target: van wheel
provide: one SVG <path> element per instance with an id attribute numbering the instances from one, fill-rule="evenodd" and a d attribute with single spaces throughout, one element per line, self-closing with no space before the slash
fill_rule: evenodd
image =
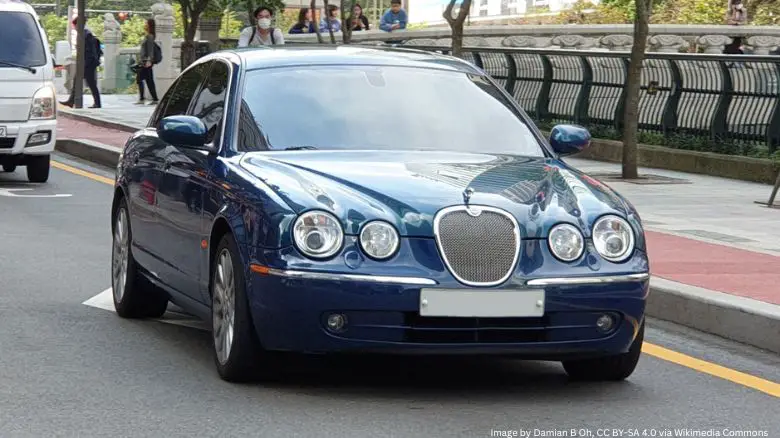
<path id="1" fill-rule="evenodd" d="M 4 164 L 2 167 L 4 172 L 11 173 L 13 173 L 16 169 L 17 165 L 15 164 Z"/>
<path id="2" fill-rule="evenodd" d="M 50 171 L 50 155 L 42 155 L 40 156 L 31 156 L 27 158 L 27 164 L 26 162 L 28 181 L 35 183 L 43 183 L 48 180 Z"/>

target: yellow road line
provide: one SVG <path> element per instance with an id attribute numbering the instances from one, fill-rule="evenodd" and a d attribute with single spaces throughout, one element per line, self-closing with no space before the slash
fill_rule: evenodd
<path id="1" fill-rule="evenodd" d="M 651 356 L 703 373 L 707 374 L 780 398 L 780 384 L 719 365 L 689 356 L 648 342 L 644 342 L 642 352 Z M 68 172 L 110 185 L 114 184 L 113 180 L 96 174 L 73 167 L 52 160 L 52 166 Z"/>
<path id="2" fill-rule="evenodd" d="M 102 176 L 86 171 L 52 160 L 51 165 L 53 167 L 81 176 L 103 183 L 114 186 L 114 181 L 113 179 Z"/>
<path id="3" fill-rule="evenodd" d="M 670 362 L 735 383 L 757 390 L 776 397 L 780 398 L 780 384 L 745 373 L 728 368 L 652 344 L 645 342 L 643 345 L 642 352 L 663 360 Z"/>

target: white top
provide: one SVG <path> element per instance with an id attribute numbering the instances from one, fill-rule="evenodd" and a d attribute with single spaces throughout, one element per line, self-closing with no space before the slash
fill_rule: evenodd
<path id="1" fill-rule="evenodd" d="M 252 26 L 243 29 L 240 35 L 238 43 L 239 48 L 243 47 L 267 45 L 272 45 L 272 41 L 270 32 L 264 39 L 257 27 Z M 274 28 L 273 31 L 274 40 L 276 45 L 281 45 L 285 44 L 283 34 L 279 28 Z M 257 29 L 253 40 L 249 41 L 252 36 L 253 30 Z"/>

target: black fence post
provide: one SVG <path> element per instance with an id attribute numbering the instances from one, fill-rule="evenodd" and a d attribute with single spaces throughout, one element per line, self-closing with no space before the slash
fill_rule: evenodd
<path id="1" fill-rule="evenodd" d="M 668 60 L 668 64 L 672 75 L 672 88 L 663 113 L 662 124 L 662 130 L 664 138 L 668 139 L 671 132 L 678 130 L 678 111 L 683 89 L 683 81 L 679 66 L 676 60 Z"/>

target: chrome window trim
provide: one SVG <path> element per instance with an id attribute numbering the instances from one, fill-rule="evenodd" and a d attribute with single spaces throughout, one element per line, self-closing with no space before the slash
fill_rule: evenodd
<path id="1" fill-rule="evenodd" d="M 635 274 L 615 275 L 576 277 L 543 278 L 528 280 L 526 283 L 527 286 L 556 286 L 579 285 L 602 284 L 642 281 L 650 278 L 650 273 L 637 273 Z"/>
<path id="2" fill-rule="evenodd" d="M 457 205 L 444 208 L 438 211 L 434 217 L 433 228 L 434 236 L 439 253 L 446 267 L 450 273 L 456 280 L 465 285 L 477 287 L 489 287 L 499 285 L 507 281 L 515 272 L 519 258 L 521 244 L 521 240 L 518 221 L 512 214 L 504 210 L 494 207 L 482 205 L 470 204 L 468 205 Z M 507 218 L 512 222 L 516 243 L 514 250 L 514 257 L 509 270 L 502 278 L 496 281 L 480 283 L 467 281 L 456 274 L 452 268 L 441 245 L 439 230 L 441 218 L 447 214 L 458 211 L 464 211 L 471 215 L 473 210 L 487 211 L 499 214 Z"/>
<path id="3" fill-rule="evenodd" d="M 431 286 L 439 284 L 435 280 L 417 277 L 385 276 L 380 276 L 360 274 L 350 274 L 330 273 L 309 271 L 287 270 L 270 268 L 266 271 L 271 275 L 290 278 L 337 281 L 355 281 L 377 283 L 410 285 Z"/>

